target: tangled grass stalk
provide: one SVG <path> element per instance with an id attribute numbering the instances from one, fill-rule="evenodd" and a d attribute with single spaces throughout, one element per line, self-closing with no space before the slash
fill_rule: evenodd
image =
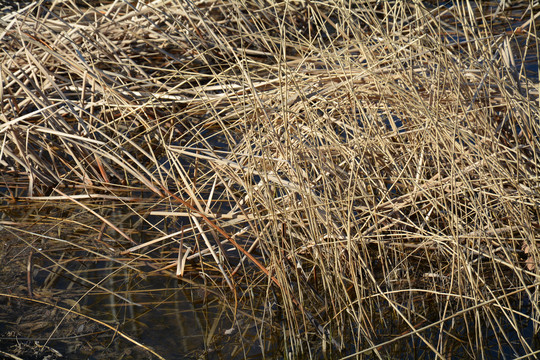
<path id="1" fill-rule="evenodd" d="M 69 202 L 79 193 L 114 195 L 130 190 L 157 199 L 145 214 L 182 220 L 182 229 L 133 246 L 123 252 L 143 256 L 160 246 L 178 247 L 177 274 L 184 274 L 185 262 L 209 256 L 233 290 L 245 298 L 259 283 L 275 284 L 285 318 L 289 343 L 295 351 L 313 353 L 328 343 L 355 356 L 367 351 L 383 357 L 387 345 L 412 335 L 438 356 L 447 357 L 456 351 L 449 340 L 456 329 L 476 324 L 462 351 L 473 355 L 483 351 L 480 340 L 486 328 L 499 335 L 502 316 L 517 332 L 516 354 L 534 351 L 522 331 L 523 318 L 538 327 L 540 150 L 538 80 L 538 52 L 537 15 L 533 9 L 518 4 L 495 15 L 497 4 L 382 1 L 204 1 L 157 0 L 153 1 L 42 2 L 2 17 L 0 160 L 6 197 L 35 198 L 57 195 Z M 391 339 L 378 331 L 378 324 L 392 322 L 401 336 Z M 516 297 L 530 305 L 526 313 L 516 309 Z M 508 341 L 504 332 L 496 337 L 499 345 Z M 22 181 L 26 191 L 14 190 Z"/>

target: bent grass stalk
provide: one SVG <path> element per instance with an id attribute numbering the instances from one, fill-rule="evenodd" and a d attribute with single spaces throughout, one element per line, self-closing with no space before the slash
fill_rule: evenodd
<path id="1" fill-rule="evenodd" d="M 352 343 L 349 353 L 360 354 L 366 347 L 385 357 L 387 345 L 413 334 L 435 355 L 451 357 L 451 341 L 458 317 L 468 327 L 470 317 L 492 330 L 501 349 L 509 337 L 499 333 L 505 322 L 517 335 L 516 353 L 533 353 L 520 322 L 526 318 L 538 329 L 538 295 L 540 152 L 538 76 L 530 71 L 538 63 L 537 13 L 518 4 L 495 15 L 491 4 L 418 2 L 309 2 L 203 1 L 196 3 L 165 0 L 137 2 L 137 6 L 116 0 L 92 7 L 78 4 L 33 5 L 18 14 L 2 15 L 0 86 L 0 163 L 7 200 L 72 202 L 126 239 L 113 241 L 120 254 L 151 261 L 153 251 L 178 251 L 171 258 L 159 258 L 151 267 L 164 272 L 174 267 L 188 281 L 192 262 L 212 265 L 232 290 L 235 300 L 244 299 L 264 279 L 277 289 L 288 333 L 288 349 L 315 354 L 330 340 L 337 349 Z M 129 232 L 108 218 L 103 208 L 92 205 L 98 200 L 120 205 L 154 232 L 151 239 L 137 244 Z M 378 331 L 390 318 L 401 336 L 389 341 Z M 468 348 L 485 351 L 473 338 L 483 339 L 483 330 L 476 326 Z M 127 198 L 148 202 L 147 210 L 134 210 Z M 529 314 L 514 309 L 525 297 Z M 447 335 L 443 340 L 434 339 L 434 333 Z M 318 346 L 309 335 L 315 329 Z"/>
<path id="2" fill-rule="evenodd" d="M 144 349 L 154 355 L 159 359 L 165 359 L 154 351 L 126 334 L 120 331 L 114 327 L 100 320 L 79 312 L 78 312 L 72 308 L 69 309 L 58 305 L 51 304 L 47 302 L 36 299 L 23 297 L 21 296 L 10 294 L 0 293 L 0 296 L 8 298 L 11 298 L 33 302 L 46 306 L 51 306 L 55 308 L 63 311 L 67 314 L 74 314 L 81 317 L 86 318 L 100 325 L 109 329 L 123 338 L 124 338 L 135 345 Z"/>

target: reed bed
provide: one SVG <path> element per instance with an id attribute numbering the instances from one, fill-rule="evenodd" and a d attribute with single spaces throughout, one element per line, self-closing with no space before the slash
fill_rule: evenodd
<path id="1" fill-rule="evenodd" d="M 284 338 L 293 357 L 322 351 L 351 356 L 385 356 L 395 342 L 424 348 L 435 357 L 481 356 L 488 336 L 500 352 L 529 355 L 535 352 L 523 324 L 538 330 L 540 162 L 537 10 L 522 1 L 502 10 L 496 2 L 298 1 L 109 1 L 36 2 L 21 10 L 1 15 L 1 163 L 4 200 L 72 202 L 120 234 L 113 244 L 118 252 L 133 259 L 152 258 L 153 251 L 169 249 L 173 255 L 154 266 L 184 279 L 197 275 L 228 287 L 231 298 L 247 302 L 259 286 L 268 286 L 268 308 L 274 300 L 283 317 Z M 123 205 L 144 225 L 160 232 L 153 240 L 139 242 L 88 204 L 97 199 Z M 382 323 L 396 331 L 381 334 Z"/>

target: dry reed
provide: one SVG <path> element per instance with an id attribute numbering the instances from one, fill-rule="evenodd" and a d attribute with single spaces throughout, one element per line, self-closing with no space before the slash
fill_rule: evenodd
<path id="1" fill-rule="evenodd" d="M 496 4 L 378 1 L 204 1 L 160 0 L 142 1 L 61 2 L 34 5 L 2 17 L 0 159 L 6 198 L 75 202 L 88 210 L 84 197 L 128 204 L 136 197 L 153 198 L 146 211 L 133 211 L 145 223 L 150 216 L 182 221 L 172 233 L 157 225 L 162 234 L 151 241 L 129 245 L 123 253 L 138 257 L 167 246 L 179 249 L 175 258 L 157 268 L 174 268 L 177 275 L 187 276 L 186 264 L 197 260 L 211 263 L 236 296 L 244 299 L 259 284 L 271 284 L 277 290 L 288 331 L 287 343 L 295 352 L 312 354 L 328 344 L 353 356 L 364 353 L 383 357 L 390 343 L 413 337 L 438 357 L 451 357 L 454 350 L 447 340 L 458 326 L 475 328 L 463 340 L 468 355 L 481 354 L 483 331 L 494 331 L 499 345 L 508 341 L 501 326 L 501 315 L 515 329 L 515 353 L 532 354 L 533 350 L 520 325 L 524 318 L 538 328 L 540 163 L 538 75 L 527 76 L 526 70 L 538 65 L 537 12 L 521 3 L 495 16 Z M 379 334 L 376 323 L 395 322 L 398 338 Z M 515 307 L 515 299 L 530 304 L 526 313 Z M 96 212 L 96 216 L 110 227 L 116 226 Z M 26 191 L 13 190 L 22 182 Z M 118 230 L 132 244 L 130 234 Z"/>

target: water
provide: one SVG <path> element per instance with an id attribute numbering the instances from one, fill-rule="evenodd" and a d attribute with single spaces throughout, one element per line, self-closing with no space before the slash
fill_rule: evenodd
<path id="1" fill-rule="evenodd" d="M 0 351 L 26 358 L 63 358 L 112 358 L 135 359 L 156 358 L 151 351 L 165 359 L 278 358 L 319 358 L 324 356 L 320 341 L 313 330 L 301 327 L 299 333 L 291 334 L 288 324 L 280 310 L 279 300 L 263 280 L 261 285 L 249 289 L 241 283 L 236 287 L 236 299 L 210 261 L 204 263 L 206 275 L 202 275 L 199 261 L 189 262 L 185 280 L 174 277 L 175 266 L 162 271 L 176 258 L 177 243 L 173 241 L 167 246 L 158 245 L 139 258 L 106 251 L 107 247 L 131 246 L 114 231 L 105 229 L 101 241 L 96 236 L 101 227 L 94 217 L 65 206 L 33 207 L 11 205 L 0 210 L 19 219 L 19 224 L 13 227 L 5 216 L 1 233 L 3 241 L 0 255 Z M 444 351 L 447 358 L 460 359 L 484 356 L 487 360 L 502 357 L 512 358 L 540 349 L 538 338 L 534 334 L 531 303 L 523 293 L 512 296 L 500 295 L 500 304 L 510 309 L 515 321 L 494 302 L 474 310 L 474 300 L 432 295 L 428 292 L 413 289 L 393 298 L 394 304 L 403 312 L 428 343 Z M 370 328 L 352 324 L 345 330 L 344 349 L 342 353 L 330 352 L 327 358 L 339 358 L 387 342 L 379 351 L 391 358 L 435 358 L 434 352 L 420 337 L 407 335 L 412 330 L 394 311 L 387 301 L 375 298 L 360 301 L 360 307 L 350 311 L 358 311 L 369 317 Z M 125 208 L 99 208 L 123 231 L 132 230 L 131 235 L 139 244 L 159 236 L 143 225 Z M 377 280 L 388 294 L 400 289 L 382 278 Z M 290 335 L 302 341 L 304 345 L 290 354 Z M 455 313 L 465 308 L 471 308 L 462 315 L 440 322 L 442 314 Z M 27 278 L 28 261 L 31 257 L 32 265 L 31 299 Z M 158 225 L 174 232 L 175 223 Z M 110 259 L 93 254 L 98 250 Z M 117 331 L 134 340 L 125 339 Z M 373 349 L 365 355 L 374 356 Z"/>

